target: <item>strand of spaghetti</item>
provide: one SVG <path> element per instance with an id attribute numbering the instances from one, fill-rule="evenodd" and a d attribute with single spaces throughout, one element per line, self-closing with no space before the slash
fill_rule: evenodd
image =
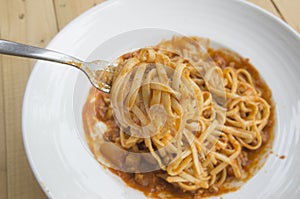
<path id="1" fill-rule="evenodd" d="M 211 125 L 203 132 L 197 140 L 197 144 L 201 145 L 200 146 L 202 145 L 204 141 L 211 132 L 216 128 L 217 124 L 216 120 L 215 122 L 214 120 Z"/>
<path id="2" fill-rule="evenodd" d="M 173 113 L 171 103 L 171 97 L 169 93 L 163 92 L 162 93 L 162 103 L 166 112 L 169 116 L 174 118 L 176 116 Z"/>
<path id="3" fill-rule="evenodd" d="M 220 187 L 225 181 L 227 176 L 227 172 L 225 168 L 224 170 L 223 168 L 221 177 L 217 183 L 214 184 L 218 187 Z"/>
<path id="4" fill-rule="evenodd" d="M 199 189 L 201 186 L 199 185 L 188 185 L 188 183 L 178 182 L 178 184 L 183 190 L 192 191 Z M 208 186 L 207 184 L 207 188 L 205 187 L 206 186 L 202 187 L 206 189 L 208 188 Z"/>
<path id="5" fill-rule="evenodd" d="M 126 96 L 125 103 L 126 105 L 127 103 L 130 110 L 133 106 L 136 100 L 137 94 L 138 96 L 139 89 L 141 86 L 145 70 L 146 70 L 147 64 L 145 63 L 143 63 L 138 66 L 138 67 L 131 85 L 132 85 L 127 98 Z M 127 101 L 128 99 L 128 103 Z"/>
<path id="6" fill-rule="evenodd" d="M 150 84 L 150 88 L 154 90 L 156 90 L 169 93 L 171 94 L 178 99 L 180 98 L 181 94 L 178 92 L 174 90 L 170 87 L 161 83 L 157 82 L 151 82 Z"/>
<path id="7" fill-rule="evenodd" d="M 239 81 L 243 81 L 250 84 L 253 88 L 254 86 L 251 75 L 250 74 L 247 70 L 243 69 L 237 69 L 236 71 L 236 75 Z"/>
<path id="8" fill-rule="evenodd" d="M 183 84 L 187 86 L 185 87 L 191 88 L 195 96 L 194 96 L 197 106 L 198 110 L 201 110 L 203 106 L 203 96 L 202 96 L 200 88 L 190 79 L 188 78 L 182 78 Z M 197 115 L 196 118 L 198 118 Z"/>
<path id="9" fill-rule="evenodd" d="M 246 147 L 247 149 L 254 150 L 258 149 L 261 145 L 262 143 L 262 139 L 261 135 L 256 126 L 254 126 L 253 125 L 254 131 L 256 134 L 255 139 L 256 137 L 257 142 L 256 145 L 251 145 L 244 142 L 243 139 L 242 139 L 238 137 L 237 138 L 239 142 L 240 142 L 242 146 Z"/>
<path id="10" fill-rule="evenodd" d="M 237 142 L 233 136 L 229 134 L 228 137 L 231 143 L 235 148 L 235 152 L 229 157 L 231 161 L 237 158 L 241 151 L 241 145 Z M 211 174 L 215 175 L 217 174 L 224 169 L 225 169 L 225 168 L 228 164 L 223 162 L 223 163 L 220 164 L 211 171 Z M 236 177 L 238 177 L 237 175 Z"/>
<path id="11" fill-rule="evenodd" d="M 151 88 L 151 82 L 149 85 L 151 90 L 152 89 L 153 89 L 152 93 L 152 97 L 150 103 L 150 107 L 156 104 L 160 104 L 161 98 L 161 91 L 156 89 Z"/>
<path id="12" fill-rule="evenodd" d="M 183 112 L 182 107 L 178 101 L 174 98 L 171 98 L 171 104 L 172 108 L 174 111 L 178 116 L 181 116 Z"/>
<path id="13" fill-rule="evenodd" d="M 138 142 L 139 138 L 131 136 L 127 139 L 125 138 L 125 134 L 121 129 L 120 134 L 120 138 L 121 146 L 127 149 L 131 148 L 133 146 Z"/>
<path id="14" fill-rule="evenodd" d="M 183 159 L 181 159 L 183 160 L 177 163 L 179 164 L 175 165 L 173 164 L 167 167 L 167 172 L 168 170 L 169 175 L 174 176 L 178 175 L 183 172 L 183 171 L 188 165 L 192 160 L 192 158 L 193 157 L 189 156 L 187 157 Z"/>
<path id="15" fill-rule="evenodd" d="M 160 83 L 167 85 L 169 85 L 169 81 L 170 82 L 165 68 L 168 67 L 163 65 L 164 64 L 157 63 L 155 64 L 156 68 L 156 71 L 158 75 Z"/>
<path id="16" fill-rule="evenodd" d="M 145 138 L 145 143 L 146 147 L 147 147 L 154 158 L 155 158 L 159 165 L 161 169 L 164 169 L 165 167 L 165 165 L 163 165 L 161 160 L 160 158 L 155 152 L 152 146 L 151 138 Z"/>
<path id="17" fill-rule="evenodd" d="M 167 73 L 165 69 L 165 66 L 159 63 L 157 63 L 155 64 L 157 72 L 160 82 L 161 83 L 165 85 L 169 85 L 169 79 Z M 169 93 L 162 92 L 162 103 L 167 113 L 172 117 L 174 117 L 174 115 L 171 108 L 171 97 Z"/>
<path id="18" fill-rule="evenodd" d="M 183 159 L 187 157 L 191 154 L 191 151 L 189 150 L 187 150 L 183 152 L 176 156 L 169 165 L 167 169 L 171 169 L 173 167 L 178 167 L 178 166 Z"/>
<path id="19" fill-rule="evenodd" d="M 227 85 L 225 85 L 226 88 L 230 87 L 230 93 L 236 93 L 237 87 L 237 76 L 233 69 L 234 68 L 228 67 L 226 67 L 223 71 L 223 76 L 227 81 Z"/>
<path id="20" fill-rule="evenodd" d="M 127 74 L 139 63 L 140 63 L 140 60 L 136 58 L 132 58 L 128 60 L 122 64 L 122 67 L 119 73 L 116 73 L 117 76 L 115 80 L 113 81 L 115 82 L 119 81 L 116 79 L 120 78 L 124 77 L 123 76 Z"/>
<path id="21" fill-rule="evenodd" d="M 179 176 L 184 178 L 188 180 L 190 182 L 195 183 L 197 184 L 191 185 L 184 184 L 182 183 L 178 183 L 181 187 L 185 187 L 187 191 L 188 190 L 194 190 L 201 187 L 203 188 L 207 188 L 209 187 L 208 182 L 209 177 L 208 176 L 206 181 L 201 181 L 197 179 L 185 172 L 182 172 Z"/>
<path id="22" fill-rule="evenodd" d="M 158 150 L 165 150 L 169 152 L 169 153 L 176 154 L 177 150 L 176 149 L 176 145 L 175 147 L 174 142 L 170 141 L 166 146 L 165 144 L 165 147 L 161 149 Z"/>
<path id="23" fill-rule="evenodd" d="M 115 115 L 117 119 L 120 123 L 120 125 L 128 127 L 130 122 L 130 121 L 126 120 L 129 118 L 124 115 L 127 115 L 129 111 L 122 103 L 124 98 L 124 93 L 122 92 L 117 92 L 119 93 L 113 92 L 112 95 L 111 99 L 113 108 L 115 111 Z M 119 82 L 118 82 L 114 84 L 112 89 L 118 89 L 123 90 L 127 89 L 126 86 L 128 83 L 130 77 L 128 76 L 122 76 L 124 77 L 119 77 Z M 122 118 L 124 119 L 121 119 Z"/>
<path id="24" fill-rule="evenodd" d="M 211 186 L 215 184 L 217 176 L 212 174 L 211 173 L 210 178 L 211 176 L 209 184 Z M 224 168 L 224 170 L 225 170 L 225 169 Z"/>
<path id="25" fill-rule="evenodd" d="M 232 127 L 224 125 L 225 126 L 219 127 L 218 125 L 217 129 L 221 130 L 226 133 L 231 134 L 237 137 L 246 139 L 253 140 L 254 136 L 256 136 L 256 133 L 251 132 L 253 131 L 248 131 L 241 129 L 239 129 Z"/>
<path id="26" fill-rule="evenodd" d="M 156 71 L 154 70 L 156 69 L 151 69 L 146 75 L 145 80 L 142 87 L 142 93 L 144 105 L 146 108 L 147 114 L 149 108 L 148 108 L 150 103 L 151 95 L 150 85 L 149 85 L 151 80 L 153 77 Z"/>
<path id="27" fill-rule="evenodd" d="M 146 62 L 144 61 L 150 62 L 154 62 L 156 58 L 156 55 L 155 51 L 151 48 L 144 48 L 140 50 L 138 58 L 141 60 L 139 61 Z"/>
<path id="28" fill-rule="evenodd" d="M 166 135 L 166 136 L 162 138 L 162 142 L 163 142 L 165 146 L 170 142 L 174 140 L 174 138 L 170 133 Z"/>
<path id="29" fill-rule="evenodd" d="M 190 149 L 192 152 L 192 156 L 193 160 L 194 168 L 196 172 L 196 176 L 200 176 L 203 172 L 203 168 L 202 168 L 200 163 L 199 160 L 198 156 L 198 152 L 196 148 L 195 143 L 194 144 L 195 137 L 190 131 L 186 130 L 184 130 L 183 133 L 187 139 L 189 143 L 190 147 Z"/>
<path id="30" fill-rule="evenodd" d="M 185 171 L 184 171 L 178 176 L 180 176 L 189 180 L 189 182 L 195 183 L 200 185 L 201 186 L 205 186 L 209 185 L 207 184 L 207 180 L 211 179 L 210 178 L 209 176 L 205 177 L 202 178 L 204 179 L 199 179 L 197 178 Z"/>
<path id="31" fill-rule="evenodd" d="M 160 63 L 164 65 L 171 65 L 170 62 L 170 58 L 164 53 L 168 53 L 166 52 L 160 51 L 162 52 L 159 52 L 156 54 L 156 58 L 155 63 Z"/>
<path id="32" fill-rule="evenodd" d="M 177 176 L 172 177 L 174 176 L 171 177 L 167 177 L 166 180 L 167 181 L 170 183 L 187 182 L 189 182 L 187 179 Z"/>
<path id="33" fill-rule="evenodd" d="M 228 164 L 232 164 L 231 159 L 224 155 L 216 152 L 211 152 L 211 155 L 212 153 L 215 157 L 215 158 L 220 160 Z"/>
<path id="34" fill-rule="evenodd" d="M 131 111 L 135 114 L 142 124 L 144 126 L 148 125 L 149 123 L 149 121 L 147 117 L 140 108 L 136 105 L 134 105 Z"/>
<path id="35" fill-rule="evenodd" d="M 158 139 L 154 137 L 151 138 L 153 142 L 156 146 L 158 148 L 160 148 L 165 147 L 165 143 L 164 143 Z"/>
<path id="36" fill-rule="evenodd" d="M 179 90 L 179 87 L 181 80 L 183 70 L 185 67 L 185 65 L 183 64 L 177 64 L 175 70 L 173 74 L 172 81 L 172 88 L 176 90 Z"/>
<path id="37" fill-rule="evenodd" d="M 256 89 L 252 86 L 249 84 L 245 82 L 241 82 L 241 81 L 237 83 L 238 87 L 237 89 L 237 93 L 242 96 L 255 96 L 257 95 L 258 97 Z"/>

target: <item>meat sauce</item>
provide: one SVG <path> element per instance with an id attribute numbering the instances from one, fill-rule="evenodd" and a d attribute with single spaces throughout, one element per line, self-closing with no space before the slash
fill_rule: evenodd
<path id="1" fill-rule="evenodd" d="M 249 59 L 245 59 L 230 50 L 224 49 L 215 50 L 213 49 L 208 49 L 208 53 L 219 66 L 223 68 L 229 65 L 237 69 L 242 68 L 246 69 L 252 76 L 255 85 L 262 93 L 262 97 L 271 105 L 270 116 L 268 123 L 262 133 L 263 142 L 261 147 L 255 151 L 250 151 L 244 148 L 241 155 L 243 160 L 242 165 L 247 176 L 239 181 L 245 182 L 255 174 L 263 165 L 264 161 L 260 161 L 266 159 L 271 149 L 274 137 L 273 130 L 275 121 L 274 114 L 274 104 L 272 100 L 272 92 L 260 76 L 258 72 L 250 63 Z M 185 191 L 174 185 L 167 182 L 158 176 L 164 175 L 165 171 L 161 170 L 145 173 L 127 173 L 110 168 L 109 170 L 120 177 L 127 185 L 143 192 L 147 196 L 151 198 L 170 198 L 199 199 L 203 197 L 216 196 L 229 192 L 238 190 L 241 186 L 233 186 L 229 187 L 223 186 L 217 190 L 200 190 L 191 192 Z M 96 116 L 99 121 L 103 121 L 107 125 L 107 130 L 104 134 L 105 138 L 113 142 L 119 135 L 119 130 L 113 119 L 113 115 L 109 107 L 110 105 L 109 101 L 107 101 L 108 95 L 92 88 L 83 110 L 83 120 L 84 128 L 89 146 L 94 154 L 95 150 L 91 145 L 92 140 L 89 130 L 88 125 L 95 125 L 90 119 L 88 123 L 88 118 Z M 237 179 L 229 175 L 233 172 L 228 169 L 228 170 L 229 177 L 225 181 L 229 182 Z M 93 107 L 89 102 L 91 97 L 95 97 L 95 101 Z"/>

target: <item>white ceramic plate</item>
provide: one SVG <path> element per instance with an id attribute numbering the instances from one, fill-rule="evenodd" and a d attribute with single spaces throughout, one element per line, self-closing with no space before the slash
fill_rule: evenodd
<path id="1" fill-rule="evenodd" d="M 83 14 L 72 22 L 52 40 L 48 48 L 78 57 L 84 60 L 103 59 L 109 60 L 127 50 L 156 43 L 162 39 L 170 37 L 174 32 L 186 35 L 194 35 L 211 38 L 216 44 L 230 48 L 245 57 L 249 57 L 273 91 L 273 96 L 276 103 L 276 113 L 277 121 L 273 151 L 277 154 L 287 156 L 283 161 L 274 155 L 270 156 L 265 166 L 248 182 L 239 191 L 224 195 L 225 199 L 251 198 L 271 199 L 282 198 L 297 199 L 300 194 L 300 160 L 299 156 L 300 146 L 300 89 L 299 85 L 300 69 L 300 39 L 298 34 L 280 20 L 259 8 L 244 1 L 232 0 L 150 0 L 112 0 L 95 7 Z M 80 142 L 80 138 L 83 134 L 81 119 L 81 109 L 87 95 L 90 84 L 83 74 L 73 68 L 41 61 L 37 63 L 32 73 L 26 89 L 23 106 L 23 130 L 24 142 L 29 161 L 37 179 L 49 197 L 59 199 L 104 198 L 102 199 L 144 198 L 143 194 L 126 186 L 120 179 L 104 169 L 93 159 L 85 144 Z"/>

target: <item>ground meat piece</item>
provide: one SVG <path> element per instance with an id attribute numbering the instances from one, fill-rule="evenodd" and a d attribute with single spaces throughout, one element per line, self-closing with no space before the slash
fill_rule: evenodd
<path id="1" fill-rule="evenodd" d="M 155 188 L 156 193 L 157 192 L 161 192 L 163 189 L 163 187 L 159 185 L 156 185 Z"/>
<path id="2" fill-rule="evenodd" d="M 234 176 L 234 174 L 233 170 L 231 166 L 227 166 L 226 171 L 227 169 L 227 175 L 230 176 Z"/>
<path id="3" fill-rule="evenodd" d="M 161 182 L 161 178 L 160 180 L 156 175 L 159 173 L 154 172 L 156 173 L 138 173 L 134 174 L 134 179 L 136 183 L 144 187 L 148 187 L 146 188 L 150 190 L 150 192 L 154 193 L 165 189 L 167 187 Z"/>
<path id="4" fill-rule="evenodd" d="M 248 155 L 245 151 L 242 151 L 239 156 L 239 157 L 241 164 L 242 167 L 245 167 L 249 164 Z"/>
<path id="5" fill-rule="evenodd" d="M 194 195 L 194 198 L 192 199 L 201 199 L 202 198 L 201 195 Z"/>
<path id="6" fill-rule="evenodd" d="M 143 186 L 148 186 L 150 182 L 149 181 L 149 177 L 148 177 L 144 174 L 136 173 L 135 176 L 135 178 L 134 178 L 137 183 Z"/>
<path id="7" fill-rule="evenodd" d="M 203 113 L 203 116 L 207 119 L 209 119 L 211 116 L 212 115 L 211 110 L 207 110 L 209 109 L 205 110 Z"/>
<path id="8" fill-rule="evenodd" d="M 109 121 L 106 122 L 106 123 L 108 130 L 104 133 L 104 137 L 108 140 L 112 142 L 116 142 L 116 139 L 120 137 L 120 132 L 119 128 L 116 123 L 117 122 L 115 122 L 111 120 Z"/>
<path id="9" fill-rule="evenodd" d="M 213 59 L 217 65 L 223 69 L 226 67 L 226 62 L 224 58 L 220 56 L 216 55 L 213 57 Z"/>
<path id="10" fill-rule="evenodd" d="M 265 145 L 269 140 L 269 133 L 268 131 L 271 126 L 273 126 L 273 120 L 269 120 L 267 124 L 261 133 L 262 139 L 262 144 Z"/>
<path id="11" fill-rule="evenodd" d="M 267 131 L 262 131 L 261 133 L 262 139 L 262 143 L 263 145 L 267 143 L 269 139 L 269 135 Z"/>
<path id="12" fill-rule="evenodd" d="M 219 189 L 217 186 L 213 185 L 209 188 L 209 191 L 212 193 L 216 193 L 220 190 Z"/>
<path id="13" fill-rule="evenodd" d="M 198 189 L 195 194 L 196 195 L 200 195 L 201 196 L 204 192 L 204 190 L 202 189 Z"/>
<path id="14" fill-rule="evenodd" d="M 109 120 L 113 120 L 112 108 L 110 102 L 109 95 L 102 92 L 99 92 L 95 94 L 96 96 L 95 105 L 95 109 L 96 115 L 99 120 L 104 122 Z"/>

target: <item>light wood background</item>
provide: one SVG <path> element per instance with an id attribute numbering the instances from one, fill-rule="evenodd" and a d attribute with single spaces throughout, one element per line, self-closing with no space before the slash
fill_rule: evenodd
<path id="1" fill-rule="evenodd" d="M 34 177 L 27 160 L 22 142 L 21 127 L 21 114 L 22 100 L 26 83 L 34 64 L 34 61 L 26 59 L 0 55 L 0 199 L 42 199 L 46 197 Z M 41 47 L 45 47 L 58 31 L 74 18 L 86 10 L 104 1 L 105 0 L 0 0 L 0 38 L 10 40 L 16 41 Z M 289 24 L 300 33 L 300 0 L 249 0 L 267 10 L 280 18 Z"/>

